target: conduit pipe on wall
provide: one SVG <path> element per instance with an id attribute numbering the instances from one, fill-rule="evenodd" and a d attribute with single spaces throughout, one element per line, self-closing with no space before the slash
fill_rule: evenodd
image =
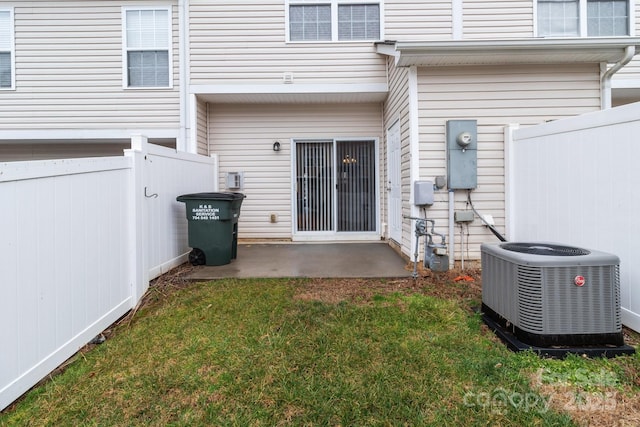
<path id="1" fill-rule="evenodd" d="M 449 245 L 450 249 L 449 266 L 450 269 L 453 269 L 455 260 L 455 240 L 454 219 L 454 215 L 455 193 L 453 189 L 449 189 L 448 196 L 449 194 L 449 211 L 448 215 L 449 219 Z"/>
<path id="2" fill-rule="evenodd" d="M 611 80 L 614 74 L 622 68 L 632 60 L 636 52 L 635 46 L 627 46 L 625 49 L 625 54 L 621 60 L 616 63 L 604 73 L 601 79 L 601 109 L 607 109 L 611 108 Z"/>

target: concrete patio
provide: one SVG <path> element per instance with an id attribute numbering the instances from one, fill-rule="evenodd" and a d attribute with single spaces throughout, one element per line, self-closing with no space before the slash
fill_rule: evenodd
<path id="1" fill-rule="evenodd" d="M 297 277 L 324 278 L 388 278 L 411 277 L 413 264 L 402 257 L 391 247 L 384 242 L 360 243 L 263 243 L 239 244 L 237 256 L 230 264 L 219 266 L 197 266 L 189 276 L 191 280 L 204 281 L 225 278 L 274 278 Z"/>

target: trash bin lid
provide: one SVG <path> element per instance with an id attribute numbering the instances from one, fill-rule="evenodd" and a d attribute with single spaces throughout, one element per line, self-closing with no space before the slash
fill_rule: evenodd
<path id="1" fill-rule="evenodd" d="M 181 195 L 177 197 L 176 201 L 199 200 L 221 200 L 225 201 L 240 200 L 246 197 L 243 193 L 233 192 L 205 192 L 201 193 L 196 193 Z"/>

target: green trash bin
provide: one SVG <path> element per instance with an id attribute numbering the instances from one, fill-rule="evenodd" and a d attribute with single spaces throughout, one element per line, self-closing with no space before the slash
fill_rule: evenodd
<path id="1" fill-rule="evenodd" d="M 185 203 L 188 223 L 188 243 L 192 250 L 189 255 L 189 262 L 193 265 L 205 265 L 214 266 L 228 264 L 237 257 L 237 231 L 241 205 L 245 195 L 241 193 L 229 192 L 213 192 L 209 193 L 197 193 L 178 196 L 176 200 Z"/>

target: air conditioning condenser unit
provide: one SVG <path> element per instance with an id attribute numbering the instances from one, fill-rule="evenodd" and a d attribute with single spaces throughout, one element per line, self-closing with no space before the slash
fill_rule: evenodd
<path id="1" fill-rule="evenodd" d="M 508 242 L 481 245 L 482 279 L 482 311 L 485 322 L 514 350 L 529 349 L 552 356 L 561 356 L 569 352 L 608 356 L 633 353 L 633 348 L 624 345 L 621 319 L 619 260 L 617 256 L 603 252 L 553 243 Z"/>

